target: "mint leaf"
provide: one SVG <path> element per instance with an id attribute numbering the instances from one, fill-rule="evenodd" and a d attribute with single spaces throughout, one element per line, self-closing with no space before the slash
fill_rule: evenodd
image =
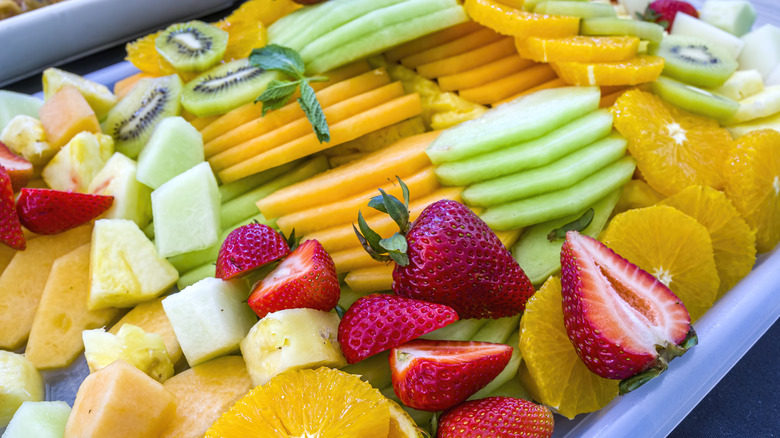
<path id="1" fill-rule="evenodd" d="M 328 125 L 324 113 L 313 88 L 309 85 L 308 81 L 304 79 L 300 84 L 301 97 L 297 99 L 300 106 L 301 106 L 314 130 L 320 143 L 330 141 L 330 134 Z"/>
<path id="2" fill-rule="evenodd" d="M 302 79 L 304 76 L 305 67 L 302 59 L 298 53 L 292 49 L 274 44 L 270 44 L 262 48 L 253 50 L 250 55 L 249 60 L 252 65 L 267 70 L 274 70 L 282 72 L 296 79 Z"/>
<path id="3" fill-rule="evenodd" d="M 285 81 L 275 80 L 270 82 L 266 89 L 256 100 L 263 103 L 262 113 L 263 117 L 267 111 L 278 109 L 286 105 L 298 87 L 299 81 Z"/>
<path id="4" fill-rule="evenodd" d="M 573 221 L 553 230 L 547 235 L 547 239 L 552 242 L 559 240 L 565 239 L 567 231 L 575 231 L 582 232 L 591 222 L 595 213 L 593 208 L 589 208 L 583 215 Z"/>

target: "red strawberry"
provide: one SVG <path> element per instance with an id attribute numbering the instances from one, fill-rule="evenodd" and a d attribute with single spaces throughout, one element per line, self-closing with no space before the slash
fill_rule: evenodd
<path id="1" fill-rule="evenodd" d="M 534 292 L 533 286 L 524 272 L 495 234 L 483 221 L 464 205 L 450 200 L 440 200 L 426 207 L 409 229 L 408 195 L 404 203 L 382 192 L 383 196 L 372 199 L 370 206 L 389 212 L 401 229 L 401 233 L 383 240 L 367 226 L 361 214 L 358 219 L 361 233 L 357 233 L 364 247 L 375 259 L 384 261 L 392 259 L 396 264 L 393 273 L 393 291 L 399 295 L 447 305 L 455 309 L 460 318 L 497 318 L 515 315 L 523 311 L 527 300 Z"/>
<path id="2" fill-rule="evenodd" d="M 414 409 L 429 411 L 438 411 L 448 409 L 464 401 L 493 380 L 509 363 L 513 349 L 508 345 L 483 342 L 445 341 L 424 340 L 418 339 L 406 343 L 392 349 L 389 357 L 392 374 L 392 382 L 395 393 L 405 405 Z"/>
<path id="3" fill-rule="evenodd" d="M 33 175 L 33 165 L 28 161 L 22 157 L 15 155 L 4 143 L 0 142 L 0 166 L 4 167 L 8 173 L 10 177 L 14 191 L 17 191 L 26 185 Z"/>
<path id="4" fill-rule="evenodd" d="M 677 13 L 681 12 L 697 18 L 699 17 L 698 13 L 694 6 L 687 2 L 678 0 L 656 0 L 647 6 L 643 15 L 638 13 L 640 20 L 658 23 L 667 31 L 671 31 Z"/>
<path id="5" fill-rule="evenodd" d="M 5 168 L 0 165 L 0 242 L 9 246 L 17 250 L 22 250 L 26 249 L 26 243 L 21 226 L 15 204 L 14 194 L 12 186 L 12 180 Z"/>
<path id="6" fill-rule="evenodd" d="M 88 222 L 96 218 L 111 207 L 114 197 L 109 196 L 68 192 L 46 189 L 22 188 L 17 204 L 17 210 L 22 225 L 34 232 L 40 234 L 53 234 L 60 233 Z"/>
<path id="7" fill-rule="evenodd" d="M 358 299 L 344 315 L 339 325 L 338 340 L 344 354 L 349 363 L 355 363 L 368 357 L 387 350 L 454 322 L 458 320 L 458 316 L 453 309 L 445 305 L 430 303 L 418 300 L 386 294 L 373 294 Z"/>
<path id="8" fill-rule="evenodd" d="M 230 232 L 221 247 L 218 255 L 216 267 L 216 277 L 225 280 L 240 276 L 269 263 L 282 258 L 291 252 L 285 238 L 268 225 L 256 223 L 251 223 L 240 227 Z"/>
<path id="9" fill-rule="evenodd" d="M 248 304 L 260 318 L 271 312 L 293 308 L 309 308 L 328 311 L 334 308 L 340 297 L 340 288 L 333 260 L 317 240 L 307 240 L 294 250 L 272 271 L 261 281 L 255 285 L 248 300 Z"/>
<path id="10" fill-rule="evenodd" d="M 627 392 L 639 386 L 665 369 L 669 360 L 682 354 L 696 343 L 695 333 L 691 327 L 689 314 L 680 299 L 662 283 L 645 271 L 618 255 L 597 240 L 570 230 L 561 250 L 563 312 L 567 333 L 579 356 L 590 370 L 600 376 L 611 379 L 628 379 L 621 383 L 621 392 Z"/>
<path id="11" fill-rule="evenodd" d="M 437 438 L 466 438 L 489 437 L 520 438 L 550 438 L 553 432 L 554 422 L 552 412 L 546 407 L 526 400 L 508 397 L 490 397 L 466 402 L 443 413 L 439 420 L 437 434 Z"/>

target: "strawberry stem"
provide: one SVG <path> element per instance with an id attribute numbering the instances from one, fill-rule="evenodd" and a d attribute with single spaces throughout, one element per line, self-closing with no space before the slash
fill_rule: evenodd
<path id="1" fill-rule="evenodd" d="M 698 343 L 698 337 L 692 325 L 683 341 L 679 344 L 668 345 L 664 347 L 658 347 L 658 351 L 659 355 L 653 367 L 645 371 L 623 380 L 619 383 L 619 394 L 623 395 L 636 389 L 659 375 L 668 368 L 668 363 L 673 359 L 682 355 Z"/>
<path id="2" fill-rule="evenodd" d="M 392 260 L 401 266 L 407 266 L 409 262 L 406 252 L 408 248 L 405 236 L 410 227 L 409 196 L 409 189 L 401 179 L 397 178 L 403 194 L 404 202 L 402 202 L 395 197 L 386 193 L 383 189 L 379 189 L 380 195 L 374 197 L 369 201 L 368 206 L 376 210 L 389 215 L 399 227 L 399 232 L 388 238 L 384 239 L 377 233 L 369 227 L 361 212 L 359 212 L 357 227 L 352 225 L 358 239 L 363 247 L 373 259 L 384 262 Z"/>

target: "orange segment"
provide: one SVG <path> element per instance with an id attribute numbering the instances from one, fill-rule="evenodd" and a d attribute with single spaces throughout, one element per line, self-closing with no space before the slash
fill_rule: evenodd
<path id="1" fill-rule="evenodd" d="M 732 141 L 729 133 L 714 120 L 691 114 L 668 105 L 655 95 L 638 90 L 629 90 L 620 97 L 612 108 L 615 128 L 628 140 L 628 149 L 637 161 L 637 166 L 643 177 L 652 188 L 667 196 L 672 195 L 690 185 L 704 185 L 719 189 L 723 187 L 724 181 L 721 170 Z"/>
<path id="2" fill-rule="evenodd" d="M 516 38 L 515 43 L 519 54 L 524 57 L 539 62 L 559 62 L 563 61 L 582 62 L 610 62 L 627 60 L 635 56 L 639 45 L 639 38 L 626 36 L 614 36 L 594 37 L 580 35 L 561 38 L 541 38 L 537 37 L 521 38 Z"/>
<path id="3" fill-rule="evenodd" d="M 602 241 L 615 252 L 654 276 L 669 287 L 684 303 L 693 321 L 702 316 L 713 304 L 718 293 L 720 283 L 715 263 L 712 243 L 707 229 L 693 218 L 670 206 L 653 206 L 645 208 L 632 210 L 616 215 L 610 222 L 602 236 Z"/>
<path id="4" fill-rule="evenodd" d="M 562 308 L 561 285 L 559 277 L 550 277 L 544 284 L 528 301 L 520 323 L 520 340 L 519 347 L 523 360 L 519 372 L 522 383 L 534 399 L 556 410 L 562 415 L 571 418 L 581 413 L 592 412 L 602 408 L 618 395 L 618 381 L 602 378 L 591 372 L 578 356 L 568 337 L 564 324 Z"/>
<path id="5" fill-rule="evenodd" d="M 491 0 L 466 0 L 463 5 L 467 13 L 474 21 L 491 28 L 501 34 L 525 38 L 533 36 L 553 38 L 577 35 L 579 30 L 579 17 L 544 15 L 523 11 L 499 2 Z"/>
<path id="6" fill-rule="evenodd" d="M 625 61 L 591 63 L 581 62 L 554 62 L 550 64 L 561 78 L 570 84 L 579 86 L 598 85 L 635 85 L 653 81 L 659 77 L 664 67 L 664 59 L 660 57 L 647 55 L 641 55 Z"/>
<path id="7" fill-rule="evenodd" d="M 734 148 L 729 152 L 724 166 L 725 188 L 726 194 L 747 222 L 756 232 L 756 243 L 758 251 L 762 253 L 769 251 L 780 241 L 780 133 L 770 129 L 766 129 L 751 132 L 735 141 Z"/>
<path id="8" fill-rule="evenodd" d="M 645 181 L 638 179 L 633 179 L 623 186 L 623 190 L 619 199 L 613 211 L 613 214 L 621 213 L 628 210 L 647 207 L 651 206 L 663 200 L 665 197 L 648 185 Z"/>
<path id="9" fill-rule="evenodd" d="M 227 62 L 248 57 L 253 49 L 265 46 L 267 42 L 267 30 L 261 21 L 241 17 L 238 13 L 243 7 L 238 10 L 215 25 L 225 31 L 229 34 L 227 47 L 222 61 Z"/>

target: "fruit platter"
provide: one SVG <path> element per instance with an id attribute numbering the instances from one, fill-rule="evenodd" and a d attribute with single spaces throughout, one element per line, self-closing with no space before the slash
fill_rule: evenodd
<path id="1" fill-rule="evenodd" d="M 667 436 L 780 316 L 777 285 L 780 269 L 780 31 L 763 12 L 769 5 L 739 0 L 688 2 L 673 0 L 247 0 L 215 22 L 181 20 L 127 42 L 127 61 L 83 76 L 52 67 L 42 73 L 42 92 L 32 96 L 0 89 L 0 426 L 4 437 L 130 437 L 462 437 L 475 436 L 578 437 Z"/>

